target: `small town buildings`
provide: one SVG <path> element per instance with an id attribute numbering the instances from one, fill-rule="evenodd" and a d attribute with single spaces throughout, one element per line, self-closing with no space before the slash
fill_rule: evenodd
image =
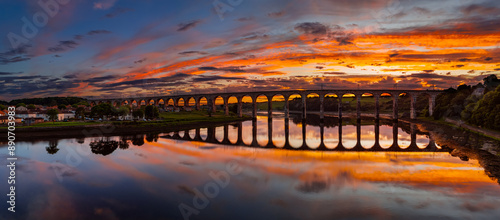
<path id="1" fill-rule="evenodd" d="M 35 111 L 27 111 L 29 110 L 23 111 L 17 111 L 17 107 L 16 110 L 16 117 L 23 118 L 21 119 L 32 118 L 37 117 L 37 112 Z"/>
<path id="2" fill-rule="evenodd" d="M 9 118 L 8 120 L 9 116 L 0 116 L 0 124 L 8 124 L 9 120 Z M 21 123 L 22 123 L 22 119 L 20 118 L 15 117 L 15 122 L 16 124 Z"/>
<path id="3" fill-rule="evenodd" d="M 25 120 L 24 118 L 24 123 L 28 125 L 33 125 L 38 123 L 42 123 L 45 122 L 44 118 L 26 118 Z"/>
<path id="4" fill-rule="evenodd" d="M 9 113 L 8 112 L 1 110 L 0 111 L 0 116 L 5 116 Z"/>

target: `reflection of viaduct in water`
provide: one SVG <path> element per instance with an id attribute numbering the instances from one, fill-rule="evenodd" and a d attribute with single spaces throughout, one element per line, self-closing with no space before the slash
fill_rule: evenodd
<path id="1" fill-rule="evenodd" d="M 402 94 L 406 94 L 411 97 L 410 116 L 414 120 L 417 116 L 417 111 L 416 107 L 417 97 L 421 95 L 426 95 L 429 99 L 429 113 L 432 117 L 436 96 L 443 91 L 433 90 L 288 90 L 284 91 L 252 92 L 223 93 L 209 94 L 177 95 L 154 97 L 128 98 L 102 99 L 97 99 L 89 101 L 92 106 L 101 103 L 109 103 L 116 106 L 121 105 L 127 105 L 132 106 L 134 102 L 137 105 L 160 105 L 160 103 L 166 104 L 172 101 L 175 107 L 179 106 L 181 99 L 188 107 L 190 100 L 194 100 L 194 106 L 196 110 L 201 110 L 201 100 L 206 99 L 210 111 L 215 113 L 216 109 L 215 99 L 222 98 L 224 103 L 224 111 L 227 116 L 229 113 L 229 99 L 234 96 L 237 100 L 237 107 L 238 115 L 242 118 L 242 105 L 244 96 L 252 98 L 252 114 L 255 119 L 257 115 L 257 98 L 264 95 L 268 101 L 268 116 L 272 118 L 272 101 L 275 96 L 283 96 L 285 103 L 284 108 L 285 118 L 289 118 L 289 98 L 293 96 L 301 97 L 302 101 L 302 118 L 306 118 L 307 114 L 306 100 L 309 95 L 318 95 L 320 99 L 319 105 L 320 113 L 320 118 L 324 119 L 324 100 L 327 95 L 336 95 L 339 99 L 338 112 L 339 119 L 342 117 L 342 97 L 345 95 L 353 95 L 357 100 L 357 107 L 356 112 L 359 119 L 361 115 L 361 97 L 366 94 L 372 95 L 375 99 L 375 118 L 379 118 L 380 107 L 379 103 L 379 99 L 383 94 L 393 96 L 393 120 L 398 118 L 398 97 Z"/>
<path id="2" fill-rule="evenodd" d="M 289 120 L 285 118 L 285 145 L 282 147 L 278 147 L 274 145 L 272 137 L 273 129 L 272 120 L 268 120 L 268 142 L 266 146 L 260 146 L 257 140 L 257 121 L 253 120 L 252 125 L 252 141 L 250 145 L 243 142 L 243 129 L 242 122 L 237 123 L 238 137 L 236 142 L 234 143 L 229 140 L 229 125 L 224 125 L 224 137 L 222 141 L 216 140 L 216 127 L 207 128 L 207 136 L 205 140 L 202 137 L 200 128 L 195 129 L 195 133 L 194 138 L 189 135 L 189 130 L 184 131 L 184 135 L 180 136 L 179 132 L 175 132 L 172 134 L 163 136 L 163 138 L 178 140 L 193 141 L 203 142 L 217 144 L 232 145 L 254 147 L 277 148 L 296 150 L 312 150 L 306 143 L 307 136 L 306 127 L 308 126 L 302 126 L 302 145 L 299 147 L 291 147 L 289 140 Z M 324 142 L 324 126 L 320 126 L 321 144 L 313 150 L 325 151 L 331 150 L 336 151 L 391 151 L 414 152 L 421 152 L 430 151 L 428 152 L 446 151 L 436 147 L 436 145 L 432 139 L 429 139 L 429 144 L 423 148 L 419 148 L 416 143 L 417 137 L 417 129 L 415 125 L 411 123 L 411 143 L 408 147 L 403 148 L 398 145 L 398 123 L 394 122 L 392 126 L 393 130 L 393 142 L 391 146 L 387 148 L 382 148 L 379 143 L 380 133 L 380 124 L 378 120 L 375 121 L 375 144 L 369 148 L 368 147 L 364 148 L 361 144 L 361 124 L 358 119 L 356 126 L 357 141 L 355 146 L 352 148 L 347 148 L 342 145 L 342 126 L 338 127 L 339 138 L 338 145 L 334 148 L 327 148 Z M 339 120 L 339 125 L 341 125 L 343 121 Z"/>

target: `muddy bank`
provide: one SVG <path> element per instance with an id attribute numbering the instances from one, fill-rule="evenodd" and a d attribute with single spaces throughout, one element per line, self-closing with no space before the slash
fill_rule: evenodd
<path id="1" fill-rule="evenodd" d="M 103 124 L 76 126 L 44 127 L 37 127 L 25 128 L 19 127 L 15 129 L 16 142 L 27 141 L 64 138 L 76 138 L 93 137 L 130 135 L 150 133 L 161 133 L 198 128 L 213 127 L 219 126 L 230 123 L 237 123 L 237 122 L 249 120 L 248 118 L 240 118 L 234 119 L 214 122 L 215 121 L 199 121 L 191 122 L 187 121 L 174 123 L 169 123 L 150 125 L 125 125 Z M 7 136 L 3 134 L 0 138 L 0 143 L 7 141 Z"/>

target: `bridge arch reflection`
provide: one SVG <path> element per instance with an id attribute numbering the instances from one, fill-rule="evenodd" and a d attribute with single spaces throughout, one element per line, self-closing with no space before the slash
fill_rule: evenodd
<path id="1" fill-rule="evenodd" d="M 398 122 L 393 122 L 389 125 L 383 124 L 381 125 L 379 120 L 375 120 L 372 124 L 362 124 L 358 119 L 354 125 L 349 125 L 337 126 L 343 123 L 342 119 L 338 121 L 338 124 L 325 126 L 322 122 L 319 126 L 305 123 L 294 123 L 294 126 L 290 126 L 290 120 L 286 119 L 264 120 L 255 120 L 236 123 L 217 127 L 193 129 L 166 134 L 163 138 L 180 140 L 206 142 L 207 143 L 262 148 L 280 148 L 294 150 L 345 151 L 397 151 L 410 152 L 437 151 L 442 150 L 436 146 L 432 138 L 417 129 L 415 124 L 398 124 Z M 280 130 L 278 133 L 273 132 L 277 125 Z M 381 126 L 384 131 L 381 135 Z"/>

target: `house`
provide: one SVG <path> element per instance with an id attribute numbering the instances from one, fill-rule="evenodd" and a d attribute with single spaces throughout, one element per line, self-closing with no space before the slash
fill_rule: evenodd
<path id="1" fill-rule="evenodd" d="M 23 106 L 18 106 L 20 107 L 16 107 L 16 112 L 24 111 L 28 111 L 28 109 L 27 108 Z"/>
<path id="2" fill-rule="evenodd" d="M 1 110 L 0 111 L 0 116 L 6 116 L 8 113 Z"/>
<path id="3" fill-rule="evenodd" d="M 71 111 L 61 111 L 58 115 L 58 120 L 63 120 L 68 119 L 75 118 L 75 112 Z"/>
<path id="4" fill-rule="evenodd" d="M 9 116 L 0 116 L 0 124 L 6 124 L 11 121 L 9 121 Z M 15 122 L 16 124 L 20 123 L 18 124 L 22 123 L 22 119 L 20 118 L 15 117 Z"/>
<path id="5" fill-rule="evenodd" d="M 45 122 L 44 118 L 26 118 L 25 120 L 24 118 L 24 123 L 26 123 L 28 125 L 32 125 Z"/>

